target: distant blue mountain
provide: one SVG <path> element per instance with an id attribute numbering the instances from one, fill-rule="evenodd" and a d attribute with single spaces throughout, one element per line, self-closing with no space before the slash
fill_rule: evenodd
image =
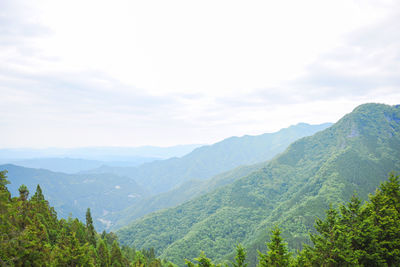
<path id="1" fill-rule="evenodd" d="M 302 137 L 311 135 L 332 125 L 331 123 L 326 123 L 318 125 L 311 125 L 304 123 L 300 123 L 273 133 L 266 133 L 261 135 L 253 136 L 246 135 L 241 137 L 231 137 L 212 145 L 202 146 L 194 150 L 190 153 L 180 158 L 173 158 L 146 163 L 136 167 L 111 167 L 105 166 L 89 171 L 93 173 L 113 173 L 134 178 L 141 186 L 145 187 L 154 194 L 165 192 L 170 190 L 186 181 L 193 179 L 206 179 L 218 174 L 232 169 L 242 165 L 249 165 L 268 160 L 277 154 L 283 152 L 289 144 Z"/>
<path id="2" fill-rule="evenodd" d="M 180 157 L 189 153 L 201 145 L 197 144 L 190 144 L 188 145 L 180 145 L 168 147 L 147 146 L 135 147 L 93 147 L 71 148 L 47 148 L 43 149 L 19 148 L 0 149 L 0 161 L 4 162 L 6 160 L 17 160 L 37 158 L 70 158 L 103 161 L 114 161 L 127 162 L 136 161 L 141 158 L 152 158 L 165 159 L 173 157 Z"/>

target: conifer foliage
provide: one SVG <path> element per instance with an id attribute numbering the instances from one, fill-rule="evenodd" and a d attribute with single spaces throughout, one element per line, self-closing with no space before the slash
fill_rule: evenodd
<path id="1" fill-rule="evenodd" d="M 39 184 L 35 193 L 29 200 L 29 192 L 26 186 L 21 185 L 19 189 L 19 197 L 12 197 L 7 188 L 7 171 L 0 171 L 0 266 L 99 266 L 103 267 L 118 266 L 122 267 L 135 266 L 139 256 L 143 267 L 150 266 L 156 267 L 168 264 L 155 258 L 154 251 L 148 253 L 144 250 L 136 252 L 134 248 L 125 247 L 121 250 L 114 233 L 97 234 L 94 228 L 89 208 L 86 214 L 86 225 L 76 219 L 71 218 L 58 220 L 54 208 L 50 207 L 44 196 Z M 149 255 L 153 255 L 150 260 Z"/>
<path id="2" fill-rule="evenodd" d="M 326 212 L 326 218 L 323 220 L 317 220 L 315 227 L 318 233 L 310 236 L 314 247 L 307 246 L 302 253 L 305 263 L 310 266 L 360 266 L 397 266 L 400 262 L 400 184 L 399 177 L 391 173 L 387 182 L 382 183 L 379 189 L 377 189 L 374 195 L 370 195 L 369 201 L 362 205 L 360 201 L 355 195 L 347 205 L 341 205 L 338 210 L 331 208 Z"/>
<path id="3" fill-rule="evenodd" d="M 304 245 L 304 249 L 294 258 L 288 250 L 287 244 L 283 240 L 280 229 L 276 227 L 272 230 L 271 242 L 267 243 L 268 251 L 264 253 L 259 252 L 258 267 L 303 266 L 384 266 L 400 266 L 400 177 L 390 173 L 388 180 L 381 184 L 374 194 L 369 196 L 369 200 L 362 204 L 356 195 L 346 204 L 342 204 L 336 209 L 331 206 L 327 211 L 324 219 L 316 219 L 315 224 L 315 233 L 310 235 L 312 246 Z M 200 263 L 194 264 L 189 261 L 185 261 L 189 267 L 206 266 L 217 266 L 202 253 L 196 260 Z M 232 262 L 233 266 L 244 266 L 245 258 L 242 248 L 237 246 L 236 262 Z"/>
<path id="4" fill-rule="evenodd" d="M 260 267 L 272 266 L 280 267 L 289 266 L 289 261 L 290 255 L 288 251 L 287 244 L 283 242 L 280 229 L 276 226 L 272 231 L 272 236 L 271 241 L 267 244 L 269 251 L 265 254 L 259 252 L 260 259 L 259 264 Z"/>

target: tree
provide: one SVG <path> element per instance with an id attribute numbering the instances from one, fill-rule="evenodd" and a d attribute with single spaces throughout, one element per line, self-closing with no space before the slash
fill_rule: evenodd
<path id="1" fill-rule="evenodd" d="M 272 266 L 281 267 L 288 266 L 290 261 L 290 254 L 288 251 L 287 244 L 283 242 L 281 235 L 280 237 L 281 232 L 279 228 L 276 227 L 271 231 L 272 235 L 271 241 L 267 245 L 269 251 L 265 254 L 259 252 L 259 266 L 263 267 L 266 266 Z"/>
<path id="2" fill-rule="evenodd" d="M 375 195 L 370 195 L 370 202 L 366 204 L 364 208 L 365 218 L 362 223 L 362 230 L 361 232 L 363 244 L 363 249 L 365 252 L 359 262 L 366 265 L 381 265 L 396 266 L 400 261 L 400 184 L 399 177 L 391 173 L 389 176 L 388 180 L 381 184 L 380 188 L 376 190 Z"/>
<path id="3" fill-rule="evenodd" d="M 194 260 L 198 262 L 199 263 L 195 264 L 188 260 L 185 260 L 185 264 L 186 263 L 188 267 L 217 267 L 222 265 L 215 265 L 212 261 L 211 259 L 207 258 L 204 252 L 202 250 L 199 257 L 194 259 Z"/>
<path id="4" fill-rule="evenodd" d="M 19 188 L 20 200 L 25 201 L 28 199 L 29 194 L 28 187 L 27 189 L 26 185 L 22 184 Z"/>
<path id="5" fill-rule="evenodd" d="M 7 188 L 6 185 L 10 183 L 9 182 L 7 179 L 7 175 L 6 177 L 7 172 L 5 169 L 4 171 L 0 171 L 0 215 L 5 214 L 7 213 L 9 205 L 10 205 L 11 197 L 10 193 Z"/>
<path id="6" fill-rule="evenodd" d="M 247 263 L 245 263 L 246 257 L 246 251 L 242 245 L 240 244 L 239 243 L 236 247 L 236 251 L 235 262 L 232 262 L 232 265 L 235 267 L 246 267 L 247 265 Z"/>
<path id="7" fill-rule="evenodd" d="M 341 205 L 337 211 L 331 207 L 326 213 L 326 218 L 323 220 L 316 220 L 315 227 L 317 234 L 310 235 L 314 247 L 306 246 L 297 259 L 297 263 L 316 266 L 396 266 L 400 261 L 400 184 L 399 177 L 391 173 L 388 180 L 381 184 L 374 194 L 369 196 L 369 201 L 362 205 L 360 200 L 355 195 L 347 205 Z"/>
<path id="8" fill-rule="evenodd" d="M 141 267 L 145 266 L 146 262 L 146 258 L 145 257 L 141 251 L 136 251 L 135 254 L 134 261 L 133 259 L 132 265 L 135 267 Z"/>
<path id="9" fill-rule="evenodd" d="M 40 201 L 44 201 L 45 200 L 40 186 L 38 183 L 35 194 L 33 195 L 32 200 L 40 202 Z"/>
<path id="10" fill-rule="evenodd" d="M 116 240 L 115 239 L 112 245 L 110 258 L 111 266 L 122 266 L 123 259 L 122 258 L 122 254 L 118 244 Z"/>
<path id="11" fill-rule="evenodd" d="M 6 185 L 10 183 L 7 179 L 7 170 L 2 170 L 4 171 L 0 171 L 0 190 L 4 190 L 6 187 Z"/>
<path id="12" fill-rule="evenodd" d="M 96 236 L 95 230 L 93 225 L 93 221 L 91 215 L 90 208 L 88 208 L 86 214 L 86 226 L 87 238 L 90 244 L 94 246 L 95 248 L 96 244 L 96 240 L 95 236 Z"/>
<path id="13" fill-rule="evenodd" d="M 98 245 L 97 247 L 97 251 L 99 266 L 102 267 L 108 267 L 110 262 L 110 257 L 108 249 L 103 239 L 99 239 Z"/>

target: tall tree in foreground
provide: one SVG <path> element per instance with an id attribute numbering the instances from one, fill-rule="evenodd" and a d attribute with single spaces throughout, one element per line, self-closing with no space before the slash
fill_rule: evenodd
<path id="1" fill-rule="evenodd" d="M 86 216 L 86 225 L 77 219 L 70 218 L 58 220 L 54 210 L 45 199 L 39 185 L 37 186 L 35 194 L 28 200 L 29 192 L 27 187 L 23 185 L 19 188 L 19 196 L 12 198 L 6 186 L 9 183 L 6 176 L 6 171 L 0 171 L 0 266 L 101 266 L 105 267 L 112 266 L 129 266 L 129 263 L 122 254 L 116 239 L 116 235 L 112 233 L 104 233 L 104 240 L 94 230 L 93 223 L 89 208 Z M 111 249 L 113 260 L 111 263 L 108 247 L 105 242 L 113 242 Z M 127 248 L 128 254 L 132 254 L 132 249 Z M 96 251 L 96 239 L 100 240 Z M 157 258 L 152 261 L 157 263 Z"/>
<path id="2" fill-rule="evenodd" d="M 86 214 L 86 226 L 87 238 L 90 244 L 96 247 L 96 240 L 95 236 L 96 236 L 95 230 L 93 224 L 92 216 L 91 215 L 90 208 L 88 208 Z"/>
<path id="3" fill-rule="evenodd" d="M 236 248 L 236 251 L 235 262 L 232 262 L 233 267 L 246 267 L 247 265 L 247 263 L 245 263 L 246 259 L 246 253 L 247 255 L 245 248 L 240 244 L 238 244 Z"/>
<path id="4" fill-rule="evenodd" d="M 398 266 L 400 262 L 400 186 L 399 177 L 391 173 L 387 182 L 383 182 L 373 195 L 369 196 L 370 201 L 360 206 L 361 202 L 355 197 L 346 205 L 341 205 L 338 211 L 332 208 L 327 211 L 327 217 L 323 220 L 317 220 L 315 227 L 318 233 L 310 236 L 314 247 L 306 246 L 297 259 L 307 266 Z"/>
<path id="5" fill-rule="evenodd" d="M 276 227 L 271 231 L 272 235 L 271 241 L 267 245 L 269 251 L 265 254 L 259 252 L 259 267 L 272 266 L 281 267 L 288 266 L 290 261 L 290 254 L 288 251 L 287 244 L 282 240 L 280 228 Z"/>
<path id="6" fill-rule="evenodd" d="M 123 261 L 122 254 L 118 244 L 117 241 L 114 241 L 112 245 L 110 256 L 111 266 L 116 267 L 122 267 Z"/>
<path id="7" fill-rule="evenodd" d="M 107 246 L 106 246 L 104 241 L 100 238 L 98 242 L 97 249 L 98 261 L 98 265 L 101 267 L 107 267 L 109 266 L 110 258 L 109 252 Z"/>
<path id="8" fill-rule="evenodd" d="M 220 264 L 218 265 L 214 264 L 211 259 L 207 258 L 204 252 L 202 250 L 199 257 L 194 259 L 194 260 L 198 262 L 198 263 L 195 264 L 188 260 L 185 260 L 185 264 L 186 263 L 188 267 L 218 267 L 222 266 Z"/>

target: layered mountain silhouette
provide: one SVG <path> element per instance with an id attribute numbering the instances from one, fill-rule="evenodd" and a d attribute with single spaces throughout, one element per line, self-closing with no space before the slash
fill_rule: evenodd
<path id="1" fill-rule="evenodd" d="M 241 165 L 248 165 L 257 163 L 268 160 L 277 154 L 283 152 L 290 143 L 302 137 L 311 135 L 332 125 L 329 123 L 318 125 L 310 125 L 305 123 L 301 123 L 296 125 L 286 128 L 274 133 L 268 133 L 256 136 L 231 137 L 212 145 L 199 147 L 190 153 L 182 157 L 146 163 L 138 167 L 108 167 L 106 166 L 92 170 L 91 173 L 112 173 L 133 178 L 139 184 L 154 194 L 166 192 L 178 186 L 187 181 L 194 179 L 206 179 L 223 172 L 228 171 Z"/>

